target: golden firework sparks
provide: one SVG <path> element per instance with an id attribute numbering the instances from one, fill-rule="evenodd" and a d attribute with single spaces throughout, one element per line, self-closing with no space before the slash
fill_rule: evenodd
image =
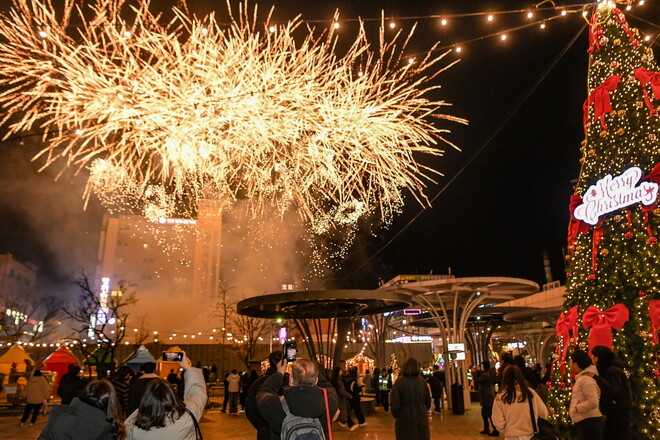
<path id="1" fill-rule="evenodd" d="M 3 17 L 0 29 L 0 101 L 8 136 L 38 130 L 44 132 L 45 148 L 36 156 L 44 159 L 44 168 L 57 162 L 90 171 L 87 195 L 96 194 L 107 207 L 129 207 L 149 218 L 189 214 L 199 198 L 209 197 L 227 200 L 248 199 L 251 212 L 258 217 L 270 205 L 280 213 L 294 207 L 316 233 L 353 222 L 370 212 L 389 218 L 403 203 L 403 192 L 408 191 L 421 203 L 428 203 L 423 191 L 436 172 L 416 162 L 416 154 L 441 155 L 438 142 L 454 146 L 443 137 L 448 131 L 432 122 L 433 117 L 465 124 L 465 120 L 440 112 L 447 103 L 427 97 L 438 86 L 429 81 L 446 68 L 438 64 L 446 54 L 433 51 L 413 62 L 402 56 L 410 36 L 400 34 L 386 40 L 382 23 L 378 47 L 370 46 L 363 25 L 349 48 L 339 56 L 334 26 L 319 34 L 302 28 L 300 17 L 283 24 L 259 23 L 256 9 L 241 3 L 236 12 L 227 4 L 231 19 L 227 26 L 217 22 L 213 14 L 198 19 L 179 9 L 173 9 L 174 19 L 165 25 L 151 13 L 149 0 L 136 0 L 128 22 L 120 12 L 127 9 L 123 0 L 96 0 L 87 6 L 68 0 L 58 12 L 49 0 L 13 0 L 12 9 Z"/>

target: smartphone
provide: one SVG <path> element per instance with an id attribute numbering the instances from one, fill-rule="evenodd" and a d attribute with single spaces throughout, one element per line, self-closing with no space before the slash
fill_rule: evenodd
<path id="1" fill-rule="evenodd" d="M 168 362 L 181 362 L 183 359 L 183 352 L 166 352 L 168 351 L 162 353 L 162 360 Z"/>
<path id="2" fill-rule="evenodd" d="M 293 341 L 287 341 L 284 345 L 284 351 L 283 355 L 287 362 L 294 362 L 296 359 L 297 351 L 298 353 L 297 347 L 297 343 Z"/>

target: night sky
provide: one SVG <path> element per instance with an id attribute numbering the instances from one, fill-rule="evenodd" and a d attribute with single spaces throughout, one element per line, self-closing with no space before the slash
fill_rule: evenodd
<path id="1" fill-rule="evenodd" d="M 436 79 L 443 86 L 438 95 L 455 105 L 447 112 L 470 120 L 469 126 L 440 122 L 453 131 L 447 137 L 462 149 L 460 153 L 447 147 L 445 157 L 420 159 L 445 174 L 436 185 L 428 185 L 428 198 L 443 193 L 398 237 L 389 243 L 422 209 L 412 199 L 389 229 L 361 235 L 336 277 L 335 287 L 375 288 L 380 279 L 386 280 L 400 273 L 447 273 L 449 267 L 456 276 L 505 276 L 526 278 L 544 284 L 542 252 L 546 250 L 550 256 L 554 278 L 564 281 L 563 250 L 568 219 L 568 200 L 579 171 L 579 149 L 582 138 L 582 104 L 586 97 L 587 53 L 587 33 L 586 29 L 505 125 L 501 124 L 586 22 L 576 14 L 551 22 L 544 31 L 534 27 L 509 34 L 506 42 L 495 37 L 463 46 L 462 61 Z M 0 163 L 0 253 L 11 252 L 20 259 L 37 263 L 42 287 L 50 292 L 61 287 L 66 276 L 79 267 L 94 270 L 102 210 L 95 202 L 83 211 L 82 190 L 85 179 L 68 171 L 57 183 L 52 179 L 59 170 L 52 168 L 38 174 L 39 164 L 29 160 L 38 149 L 38 138 L 2 142 L 3 159 Z M 421 16 L 529 8 L 530 3 L 513 1 L 354 1 L 307 2 L 277 1 L 275 19 L 289 19 L 301 12 L 304 19 L 329 19 L 337 7 L 344 18 L 379 16 L 382 8 L 386 17 Z M 524 12 L 486 22 L 484 17 L 454 19 L 443 29 L 435 19 L 418 18 L 419 27 L 409 50 L 421 52 L 437 39 L 447 45 L 528 22 Z M 635 8 L 634 14 L 653 23 L 660 17 L 660 1 L 653 0 Z M 206 14 L 217 2 L 189 0 L 191 11 Z M 629 17 L 631 24 L 656 36 L 659 30 Z M 407 29 L 416 21 L 394 20 Z M 349 23 L 339 31 L 355 35 Z M 497 129 L 501 129 L 489 144 L 484 145 Z M 260 8 L 265 11 L 270 3 L 260 3 Z M 455 54 L 448 55 L 447 62 L 456 58 Z M 8 10 L 5 1 L 0 10 Z"/>

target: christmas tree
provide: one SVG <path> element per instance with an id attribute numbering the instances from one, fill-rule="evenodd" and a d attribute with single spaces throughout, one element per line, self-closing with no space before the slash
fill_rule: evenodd
<path id="1" fill-rule="evenodd" d="M 570 422 L 568 415 L 571 381 L 566 365 L 572 351 L 577 348 L 587 351 L 595 345 L 609 345 L 626 365 L 636 402 L 633 417 L 633 437 L 645 439 L 660 438 L 660 366 L 658 362 L 658 327 L 660 310 L 660 211 L 658 204 L 658 184 L 660 180 L 660 119 L 658 115 L 660 104 L 660 76 L 651 49 L 645 45 L 637 30 L 629 25 L 622 10 L 613 1 L 602 1 L 594 7 L 589 28 L 589 50 L 588 97 L 584 105 L 585 139 L 582 144 L 581 170 L 570 204 L 571 219 L 568 232 L 567 281 L 564 311 L 557 324 L 558 345 L 553 364 L 553 376 L 549 404 L 552 417 L 562 428 L 568 429 Z"/>

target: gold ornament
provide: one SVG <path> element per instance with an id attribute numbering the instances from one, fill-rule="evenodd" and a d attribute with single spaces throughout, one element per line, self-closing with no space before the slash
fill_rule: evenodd
<path id="1" fill-rule="evenodd" d="M 621 44 L 621 40 L 617 38 L 617 40 L 616 38 L 613 42 L 613 44 L 616 46 L 620 46 Z"/>
<path id="2" fill-rule="evenodd" d="M 578 345 L 581 350 L 586 350 L 587 347 L 586 342 L 582 341 L 578 344 Z"/>
<path id="3" fill-rule="evenodd" d="M 582 156 L 579 160 L 579 161 L 582 165 L 585 161 L 585 158 L 583 157 Z"/>
<path id="4" fill-rule="evenodd" d="M 613 110 L 608 114 L 612 117 L 615 117 L 617 114 L 618 113 L 614 110 Z"/>
<path id="5" fill-rule="evenodd" d="M 593 148 L 588 150 L 588 154 L 591 158 L 592 157 L 596 155 L 595 148 L 594 150 Z"/>
<path id="6" fill-rule="evenodd" d="M 637 108 L 643 108 L 644 104 L 642 101 L 637 101 L 635 104 Z"/>
<path id="7" fill-rule="evenodd" d="M 609 66 L 610 66 L 610 69 L 615 70 L 619 68 L 620 67 L 620 63 L 617 61 L 612 61 Z"/>
<path id="8" fill-rule="evenodd" d="M 609 250 L 608 248 L 604 248 L 600 250 L 602 251 L 600 252 L 602 256 L 607 256 L 609 254 Z"/>
<path id="9" fill-rule="evenodd" d="M 623 219 L 624 218 L 620 215 L 616 215 L 615 214 L 614 219 L 617 222 L 621 222 Z"/>
<path id="10" fill-rule="evenodd" d="M 624 110 L 619 110 L 617 113 L 618 116 L 620 117 L 624 117 L 626 115 L 626 111 Z"/>
<path id="11" fill-rule="evenodd" d="M 601 138 L 606 138 L 608 134 L 607 131 L 608 130 L 601 130 L 599 134 Z"/>
<path id="12" fill-rule="evenodd" d="M 644 63 L 649 63 L 650 61 L 650 57 L 646 54 L 644 54 L 643 56 L 642 54 L 641 61 Z"/>
<path id="13" fill-rule="evenodd" d="M 581 141 L 581 145 L 582 147 L 586 147 L 587 143 L 587 140 L 585 139 Z"/>
<path id="14" fill-rule="evenodd" d="M 658 138 L 657 137 L 655 133 L 651 133 L 648 135 L 648 139 L 652 141 L 654 141 Z"/>
<path id="15" fill-rule="evenodd" d="M 655 208 L 657 209 L 653 210 L 653 214 L 657 216 L 660 216 L 660 208 Z"/>
<path id="16" fill-rule="evenodd" d="M 626 131 L 622 128 L 618 128 L 620 129 L 617 129 L 616 134 L 619 135 L 623 135 L 625 132 Z"/>
<path id="17" fill-rule="evenodd" d="M 606 37 L 601 37 L 600 40 L 600 44 L 604 46 L 605 45 L 609 42 L 609 39 Z"/>

